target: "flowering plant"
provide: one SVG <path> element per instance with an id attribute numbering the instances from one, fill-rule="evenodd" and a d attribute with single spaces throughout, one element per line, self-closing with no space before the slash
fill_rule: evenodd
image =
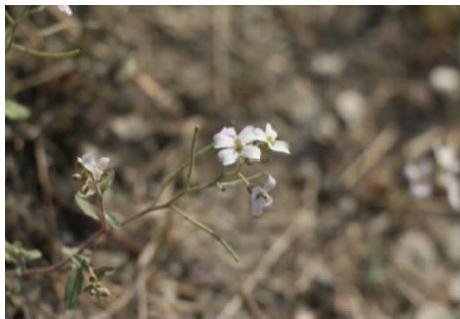
<path id="1" fill-rule="evenodd" d="M 250 215 L 254 217 L 260 216 L 265 208 L 273 204 L 273 197 L 268 193 L 276 187 L 276 179 L 265 172 L 260 172 L 251 176 L 247 176 L 243 173 L 245 166 L 260 162 L 266 162 L 262 158 L 269 159 L 271 151 L 289 154 L 289 146 L 287 142 L 277 140 L 277 133 L 268 123 L 265 130 L 251 126 L 247 126 L 239 133 L 232 127 L 225 127 L 213 137 L 213 142 L 197 150 L 197 143 L 199 128 L 195 128 L 193 135 L 189 154 L 183 163 L 165 177 L 161 185 L 159 193 L 153 204 L 139 212 L 119 222 L 113 213 L 108 210 L 105 203 L 104 193 L 112 187 L 114 180 L 114 170 L 109 167 L 110 158 L 106 157 L 97 158 L 94 154 L 87 153 L 77 159 L 77 172 L 73 175 L 74 179 L 81 182 L 81 186 L 75 195 L 75 202 L 83 213 L 99 222 L 100 228 L 77 248 L 64 248 L 63 253 L 65 257 L 60 261 L 52 265 L 35 268 L 27 268 L 26 260 L 41 258 L 41 252 L 33 250 L 27 250 L 20 247 L 15 250 L 28 257 L 21 259 L 22 263 L 17 265 L 16 274 L 23 276 L 42 275 L 62 268 L 66 265 L 70 264 L 72 268 L 68 275 L 65 290 L 65 303 L 68 308 L 74 308 L 80 294 L 85 292 L 99 300 L 109 296 L 110 292 L 102 283 L 105 276 L 112 271 L 109 266 L 94 267 L 89 256 L 84 252 L 94 245 L 98 238 L 110 231 L 115 231 L 129 223 L 133 222 L 151 212 L 161 210 L 170 210 L 169 217 L 172 213 L 176 213 L 195 226 L 210 235 L 236 262 L 240 261 L 238 255 L 231 245 L 216 232 L 181 208 L 177 203 L 183 197 L 203 190 L 216 188 L 222 190 L 242 184 L 245 184 L 249 193 L 250 207 Z M 192 184 L 192 173 L 197 159 L 213 149 L 218 150 L 217 157 L 223 166 L 222 171 L 211 181 L 199 184 Z M 185 186 L 170 198 L 156 204 L 161 198 L 163 190 L 181 176 L 181 172 L 185 172 Z M 252 181 L 267 175 L 267 181 L 261 186 L 252 184 Z M 13 257 L 17 255 L 12 253 L 10 260 L 13 264 L 18 259 Z M 163 249 L 160 243 L 158 249 Z"/>

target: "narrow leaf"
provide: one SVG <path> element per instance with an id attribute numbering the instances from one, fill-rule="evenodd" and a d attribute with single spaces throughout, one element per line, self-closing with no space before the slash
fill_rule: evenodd
<path id="1" fill-rule="evenodd" d="M 88 216 L 96 220 L 99 220 L 99 217 L 97 213 L 97 207 L 92 204 L 85 198 L 83 196 L 80 192 L 77 192 L 75 196 L 75 201 L 76 203 L 83 212 L 84 213 Z M 106 223 L 114 229 L 118 229 L 122 226 L 120 224 L 113 214 L 109 212 L 105 212 Z"/>
<path id="2" fill-rule="evenodd" d="M 77 192 L 75 196 L 75 201 L 78 206 L 83 212 L 86 215 L 96 220 L 100 220 L 98 215 L 96 206 L 95 206 L 88 201 L 80 192 Z"/>
<path id="3" fill-rule="evenodd" d="M 106 171 L 104 175 L 101 178 L 101 180 L 99 184 L 102 194 L 103 193 L 107 190 L 111 188 L 114 180 L 115 174 L 115 170 L 111 169 L 111 170 Z"/>
<path id="4" fill-rule="evenodd" d="M 27 107 L 12 100 L 8 99 L 6 99 L 5 104 L 5 115 L 8 119 L 13 120 L 23 120 L 27 119 L 30 115 L 30 111 Z"/>
<path id="5" fill-rule="evenodd" d="M 118 229 L 122 227 L 121 226 L 117 219 L 116 219 L 114 215 L 109 212 L 106 212 L 106 220 L 109 225 L 114 229 Z"/>
<path id="6" fill-rule="evenodd" d="M 73 309 L 75 306 L 84 284 L 84 279 L 83 272 L 82 268 L 74 268 L 70 273 L 67 279 L 65 290 L 65 304 L 68 309 Z"/>

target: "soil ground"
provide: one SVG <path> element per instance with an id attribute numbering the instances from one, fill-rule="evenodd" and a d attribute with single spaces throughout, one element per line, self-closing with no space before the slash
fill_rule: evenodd
<path id="1" fill-rule="evenodd" d="M 104 281 L 112 295 L 100 304 L 84 293 L 76 310 L 64 311 L 63 296 L 66 271 L 20 280 L 7 276 L 8 285 L 22 288 L 15 305 L 7 306 L 7 318 L 293 318 L 297 319 L 390 318 L 443 319 L 460 317 L 460 215 L 447 204 L 445 193 L 439 188 L 429 199 L 414 199 L 402 172 L 405 162 L 422 157 L 432 158 L 431 147 L 442 140 L 460 146 L 459 30 L 460 14 L 459 7 L 306 7 L 260 6 L 211 7 L 73 6 L 73 16 L 67 17 L 52 6 L 30 18 L 18 28 L 16 42 L 48 52 L 80 48 L 82 53 L 76 58 L 43 59 L 12 50 L 6 56 L 6 95 L 30 108 L 32 116 L 25 121 L 6 121 L 6 238 L 40 250 L 45 258 L 29 266 L 44 265 L 60 259 L 59 245 L 76 246 L 96 230 L 97 224 L 77 211 L 72 196 L 79 186 L 72 179 L 76 158 L 89 150 L 111 157 L 117 175 L 109 205 L 120 221 L 144 207 L 156 192 L 163 177 L 188 155 L 194 125 L 200 125 L 199 147 L 209 143 L 221 127 L 272 124 L 291 147 L 291 156 L 278 155 L 262 167 L 278 179 L 273 206 L 259 218 L 250 217 L 248 192 L 242 187 L 222 192 L 212 189 L 180 201 L 179 205 L 224 237 L 241 256 L 237 265 L 214 240 L 176 215 L 166 241 L 166 251 L 153 263 L 150 257 L 160 241 L 169 211 L 158 211 L 99 241 L 91 253 L 93 264 L 114 266 L 116 272 Z M 192 183 L 208 181 L 216 175 L 220 166 L 214 152 L 198 160 Z M 182 188 L 180 180 L 163 195 L 167 198 Z M 15 16 L 21 7 L 6 7 Z"/>

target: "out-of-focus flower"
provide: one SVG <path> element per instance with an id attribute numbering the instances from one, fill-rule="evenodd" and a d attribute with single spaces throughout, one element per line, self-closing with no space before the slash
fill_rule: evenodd
<path id="1" fill-rule="evenodd" d="M 234 164 L 240 157 L 248 159 L 252 161 L 259 161 L 261 156 L 261 152 L 259 148 L 251 143 L 262 139 L 257 135 L 255 127 L 250 126 L 246 126 L 238 135 L 233 127 L 225 127 L 218 133 L 213 136 L 214 148 L 221 149 L 218 153 L 219 159 L 222 163 L 225 166 Z"/>
<path id="2" fill-rule="evenodd" d="M 445 172 L 441 174 L 440 179 L 441 183 L 444 187 L 447 193 L 447 197 L 448 201 L 452 208 L 456 210 L 460 211 L 460 176 L 457 174 L 450 172 Z"/>
<path id="3" fill-rule="evenodd" d="M 58 10 L 64 13 L 69 16 L 71 16 L 72 15 L 72 11 L 69 5 L 58 5 Z"/>
<path id="4" fill-rule="evenodd" d="M 460 172 L 460 159 L 456 155 L 455 150 L 447 145 L 443 144 L 434 147 L 433 149 L 436 160 L 438 164 L 441 168 L 451 172 L 458 173 Z"/>
<path id="5" fill-rule="evenodd" d="M 100 159 L 96 160 L 95 156 L 91 153 L 87 153 L 77 159 L 79 164 L 81 164 L 84 169 L 89 172 L 93 176 L 94 180 L 99 181 L 101 177 L 104 173 L 105 171 L 108 167 L 110 160 L 110 158 L 106 157 L 101 157 Z"/>
<path id="6" fill-rule="evenodd" d="M 425 198 L 431 196 L 433 189 L 430 178 L 432 171 L 432 166 L 431 162 L 427 161 L 423 161 L 419 162 L 411 162 L 406 164 L 404 168 L 404 173 L 409 182 L 409 188 L 412 194 L 416 197 L 421 198 Z"/>
<path id="7" fill-rule="evenodd" d="M 273 203 L 273 198 L 267 193 L 276 187 L 276 180 L 269 174 L 268 178 L 263 187 L 257 186 L 253 186 L 251 189 L 251 215 L 255 217 L 259 216 L 263 213 L 263 209 L 269 206 Z"/>
<path id="8" fill-rule="evenodd" d="M 255 129 L 255 133 L 257 137 L 262 137 L 264 142 L 267 143 L 268 146 L 270 150 L 283 153 L 290 154 L 289 148 L 289 144 L 287 142 L 283 141 L 277 140 L 278 135 L 277 133 L 272 127 L 270 123 L 266 124 L 265 132 L 258 128 Z"/>

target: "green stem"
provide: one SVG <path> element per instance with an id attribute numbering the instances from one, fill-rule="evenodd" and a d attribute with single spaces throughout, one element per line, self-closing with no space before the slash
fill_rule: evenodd
<path id="1" fill-rule="evenodd" d="M 12 16 L 11 16 L 9 12 L 5 10 L 5 16 L 8 21 L 9 24 L 13 26 L 16 22 Z"/>
<path id="2" fill-rule="evenodd" d="M 18 27 L 24 18 L 28 16 L 29 12 L 29 10 L 28 8 L 24 8 L 19 15 L 18 19 L 14 19 L 11 15 L 10 17 L 13 22 L 12 26 L 11 27 L 11 31 L 7 44 L 5 51 L 8 52 L 13 45 L 14 40 L 16 33 Z"/>
<path id="3" fill-rule="evenodd" d="M 250 186 L 250 183 L 244 175 L 240 172 L 238 172 L 238 175 L 241 179 L 246 185 L 246 186 Z"/>
<path id="4" fill-rule="evenodd" d="M 219 243 L 222 245 L 229 255 L 233 258 L 235 262 L 239 263 L 239 257 L 233 248 L 221 237 L 213 230 L 209 227 L 200 222 L 175 205 L 170 205 L 174 212 L 175 212 L 182 216 L 182 217 L 195 226 L 207 233 L 214 239 Z"/>
<path id="5" fill-rule="evenodd" d="M 196 141 L 198 136 L 199 128 L 197 125 L 194 130 L 191 146 L 190 153 L 189 167 L 186 179 L 185 188 L 187 189 L 189 188 L 193 169 L 195 161 L 195 153 Z"/>
<path id="6" fill-rule="evenodd" d="M 16 43 L 12 43 L 12 47 L 17 50 L 20 51 L 36 56 L 46 58 L 60 58 L 71 57 L 79 54 L 81 50 L 77 49 L 63 52 L 49 52 L 41 51 L 30 48 L 28 48 Z"/>
<path id="7" fill-rule="evenodd" d="M 173 171 L 167 175 L 165 177 L 162 182 L 160 186 L 160 189 L 156 197 L 159 198 L 163 192 L 170 183 L 174 181 L 175 177 L 184 169 L 190 164 L 190 158 L 187 159 L 187 160 L 183 162 L 180 166 Z M 213 148 L 213 144 L 212 143 L 205 146 L 198 150 L 195 154 L 195 159 L 203 155 L 209 151 Z"/>

